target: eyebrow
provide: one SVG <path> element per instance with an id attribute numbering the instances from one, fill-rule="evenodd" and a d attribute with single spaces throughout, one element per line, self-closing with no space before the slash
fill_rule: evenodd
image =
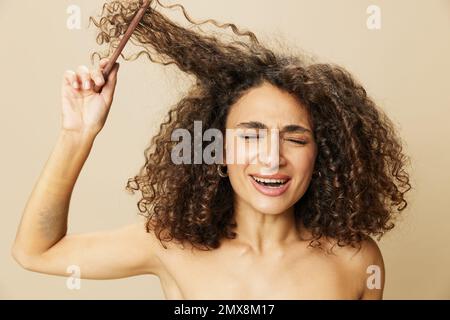
<path id="1" fill-rule="evenodd" d="M 268 127 L 264 124 L 260 122 L 256 121 L 248 121 L 250 122 L 245 122 L 239 123 L 239 124 L 235 126 L 239 128 L 258 129 L 268 129 Z M 311 130 L 300 125 L 291 124 L 283 127 L 280 131 L 281 132 L 300 132 L 302 133 L 307 132 L 312 133 Z"/>

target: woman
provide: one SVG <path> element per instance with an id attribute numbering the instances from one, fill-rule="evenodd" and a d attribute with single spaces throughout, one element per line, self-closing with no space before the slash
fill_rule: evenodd
<path id="1" fill-rule="evenodd" d="M 108 60 L 103 57 L 98 68 L 90 70 L 83 66 L 65 73 L 62 88 L 62 129 L 56 145 L 26 206 L 13 249 L 13 256 L 25 269 L 64 276 L 69 265 L 79 265 L 82 279 L 111 279 L 143 274 L 158 275 L 167 299 L 381 299 L 384 285 L 384 266 L 382 256 L 372 236 L 380 236 L 393 227 L 394 214 L 406 208 L 405 194 L 410 188 L 409 177 L 405 170 L 407 158 L 391 122 L 347 71 L 335 65 L 308 63 L 299 57 L 274 52 L 261 44 L 253 33 L 240 31 L 234 24 L 219 25 L 214 19 L 196 24 L 179 5 L 192 27 L 186 28 L 174 23 L 156 10 L 159 1 L 153 1 L 135 32 L 134 43 L 144 48 L 136 57 L 145 53 L 150 60 L 165 64 L 175 64 L 182 71 L 194 77 L 195 84 L 170 112 L 146 151 L 146 161 L 138 175 L 128 181 L 127 190 L 142 192 L 138 207 L 146 222 L 107 232 L 72 235 L 66 234 L 69 203 L 73 187 L 97 135 L 104 126 L 113 99 L 119 65 L 115 66 L 108 79 L 103 79 L 101 72 Z M 181 129 L 195 137 L 195 121 L 201 121 L 202 133 L 209 129 L 218 129 L 223 135 L 230 130 L 241 144 L 235 149 L 228 148 L 230 141 L 226 134 L 225 163 L 174 162 L 174 131 Z M 106 4 L 99 22 L 92 20 L 100 28 L 98 43 L 108 42 L 112 51 L 139 6 L 141 1 L 113 1 Z M 220 28 L 230 28 L 239 39 L 224 41 L 193 28 L 208 22 Z M 246 151 L 257 144 L 267 146 L 266 156 Z M 243 153 L 243 162 L 230 161 L 230 152 Z"/>

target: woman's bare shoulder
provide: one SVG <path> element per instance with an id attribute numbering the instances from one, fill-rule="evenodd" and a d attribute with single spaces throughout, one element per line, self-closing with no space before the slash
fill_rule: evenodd
<path id="1" fill-rule="evenodd" d="M 343 263 L 350 268 L 359 269 L 364 268 L 362 267 L 375 264 L 382 265 L 383 261 L 381 252 L 376 242 L 372 238 L 367 236 L 360 242 L 353 245 L 340 245 L 336 238 L 323 236 L 319 239 L 311 242 L 314 238 L 312 233 L 309 229 L 302 226 L 301 233 L 303 242 L 309 242 L 319 249 L 313 250 L 327 256 L 332 256 Z"/>
<path id="2" fill-rule="evenodd" d="M 341 270 L 345 273 L 358 284 L 361 298 L 366 299 L 381 299 L 384 287 L 385 271 L 384 263 L 381 251 L 377 243 L 372 238 L 368 237 L 353 247 L 354 246 L 338 246 L 336 241 L 332 240 L 328 242 L 330 247 L 332 250 L 330 254 L 333 255 L 338 263 Z"/>
<path id="3" fill-rule="evenodd" d="M 382 266 L 383 262 L 382 254 L 377 243 L 372 239 L 372 238 L 368 237 L 354 246 L 356 247 L 348 246 L 342 246 L 344 247 L 335 246 L 336 250 L 342 259 L 348 263 L 349 267 L 355 268 L 359 270 L 364 269 L 364 273 L 369 266 L 374 265 Z"/>
<path id="4" fill-rule="evenodd" d="M 130 246 L 134 246 L 140 248 L 143 258 L 146 259 L 149 272 L 148 273 L 154 274 L 158 274 L 163 265 L 161 260 L 169 249 L 167 245 L 163 245 L 162 243 L 155 233 L 153 229 L 147 229 L 147 221 L 137 221 L 139 222 L 132 223 L 124 227 L 130 235 L 129 239 L 131 240 L 129 244 Z M 176 248 L 174 248 L 170 251 L 172 251 Z"/>

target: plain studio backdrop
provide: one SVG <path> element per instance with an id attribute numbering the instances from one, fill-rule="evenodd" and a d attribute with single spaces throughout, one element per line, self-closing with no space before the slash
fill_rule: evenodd
<path id="1" fill-rule="evenodd" d="M 265 42 L 275 38 L 285 47 L 312 55 L 325 62 L 336 62 L 349 70 L 364 84 L 369 94 L 387 113 L 397 126 L 412 161 L 410 171 L 413 188 L 408 195 L 409 204 L 396 227 L 380 241 L 387 269 L 385 299 L 450 299 L 450 196 L 449 192 L 450 134 L 450 0 L 419 1 L 401 0 L 391 1 L 344 0 L 340 1 L 284 0 L 275 1 L 247 0 L 183 0 L 183 4 L 195 20 L 211 18 L 224 22 L 231 22 L 253 31 Z M 10 250 L 23 209 L 33 187 L 56 141 L 60 124 L 60 88 L 63 72 L 83 64 L 90 66 L 89 54 L 101 48 L 95 43 L 95 26 L 87 28 L 89 16 L 100 14 L 103 1 L 81 0 L 64 1 L 2 0 L 0 4 L 0 30 L 2 42 L 0 56 L 1 127 L 1 173 L 0 298 L 83 299 L 164 299 L 158 279 L 153 276 L 142 276 L 125 279 L 104 281 L 82 280 L 80 290 L 68 290 L 65 278 L 24 271 L 11 259 Z M 142 57 L 134 62 L 122 62 L 115 99 L 105 127 L 98 137 L 73 192 L 70 210 L 69 231 L 78 233 L 114 228 L 137 221 L 137 195 L 129 195 L 125 190 L 126 180 L 135 174 L 144 162 L 143 151 L 169 107 L 177 101 L 186 88 L 189 79 L 172 67 L 162 67 Z M 72 4 L 81 10 L 81 29 L 67 28 L 68 9 Z M 381 29 L 367 28 L 368 7 L 377 5 L 381 13 Z M 169 14 L 182 21 L 179 10 Z M 137 48 L 129 46 L 126 52 L 135 53 Z M 166 5 L 175 1 L 162 0 Z"/>

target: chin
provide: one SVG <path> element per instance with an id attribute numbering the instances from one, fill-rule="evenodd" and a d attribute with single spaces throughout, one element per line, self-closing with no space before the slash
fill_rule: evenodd
<path id="1" fill-rule="evenodd" d="M 270 199 L 266 201 L 258 201 L 255 203 L 251 203 L 251 206 L 256 210 L 264 214 L 271 215 L 279 215 L 283 213 L 290 208 L 286 206 L 286 203 L 281 203 L 278 201 L 270 200 Z"/>

